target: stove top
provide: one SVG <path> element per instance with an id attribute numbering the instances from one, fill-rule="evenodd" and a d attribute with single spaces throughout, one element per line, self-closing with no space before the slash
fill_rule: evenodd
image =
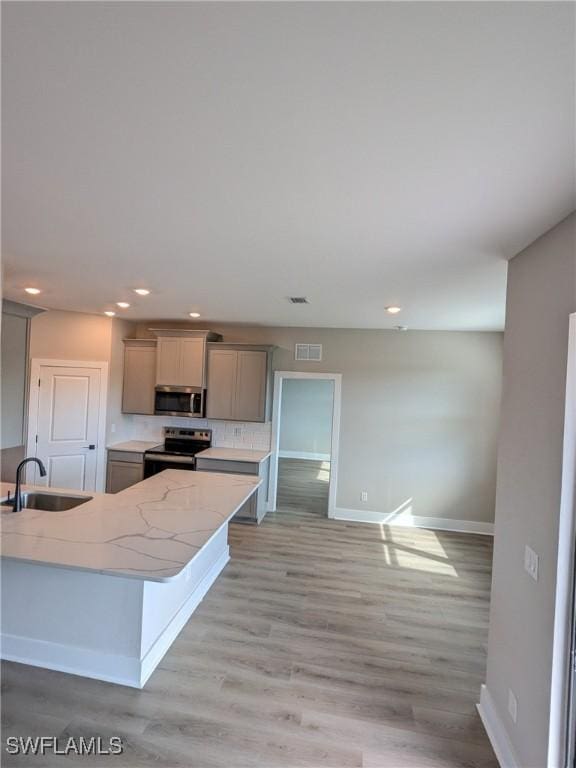
<path id="1" fill-rule="evenodd" d="M 195 429 L 172 427 L 164 427 L 164 434 L 165 439 L 164 443 L 149 449 L 144 453 L 149 455 L 154 454 L 182 456 L 193 456 L 211 446 L 212 431 L 208 429 Z"/>
<path id="2" fill-rule="evenodd" d="M 145 454 L 181 455 L 190 456 L 194 456 L 195 454 L 204 450 L 211 446 L 204 443 L 196 445 L 192 445 L 184 447 L 178 446 L 173 447 L 162 444 L 146 450 Z"/>

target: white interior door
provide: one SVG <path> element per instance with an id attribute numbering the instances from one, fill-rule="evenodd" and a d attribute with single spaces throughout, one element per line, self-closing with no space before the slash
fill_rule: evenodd
<path id="1" fill-rule="evenodd" d="M 40 365 L 37 380 L 31 383 L 37 386 L 36 450 L 35 455 L 43 461 L 47 471 L 47 478 L 40 478 L 38 470 L 34 468 L 34 478 L 27 481 L 37 484 L 80 490 L 96 490 L 98 463 L 101 452 L 98 445 L 101 423 L 105 415 L 101 411 L 101 389 L 104 385 L 102 370 L 86 362 L 86 366 Z"/>

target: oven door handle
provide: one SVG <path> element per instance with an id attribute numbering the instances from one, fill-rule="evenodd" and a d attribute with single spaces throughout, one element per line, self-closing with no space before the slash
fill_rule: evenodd
<path id="1" fill-rule="evenodd" d="M 196 459 L 192 456 L 182 456 L 159 454 L 145 454 L 144 459 L 146 461 L 155 461 L 167 463 L 173 463 L 194 464 Z"/>

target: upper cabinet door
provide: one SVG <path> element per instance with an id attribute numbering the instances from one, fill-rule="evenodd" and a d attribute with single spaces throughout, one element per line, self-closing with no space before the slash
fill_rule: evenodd
<path id="1" fill-rule="evenodd" d="M 204 387 L 204 381 L 205 342 L 203 338 L 194 338 L 180 338 L 181 350 L 181 371 L 182 385 L 193 387 Z"/>
<path id="2" fill-rule="evenodd" d="M 263 351 L 252 351 L 245 350 L 236 352 L 238 356 L 237 363 L 236 396 L 235 419 L 241 421 L 265 421 L 266 390 L 267 376 L 267 353 Z"/>
<path id="3" fill-rule="evenodd" d="M 236 376 L 237 352 L 233 350 L 227 350 L 209 349 L 208 357 L 207 406 L 207 418 L 220 419 L 235 419 L 234 413 L 236 389 Z"/>
<path id="4" fill-rule="evenodd" d="M 157 350 L 157 359 L 156 382 L 159 385 L 164 385 L 185 386 L 182 377 L 181 371 L 182 367 L 181 362 L 181 338 L 176 338 L 164 337 L 158 339 Z"/>
<path id="5" fill-rule="evenodd" d="M 138 340 L 131 342 L 125 341 L 122 413 L 145 414 L 154 414 L 154 390 L 156 378 L 156 345 L 154 341 L 144 342 Z"/>

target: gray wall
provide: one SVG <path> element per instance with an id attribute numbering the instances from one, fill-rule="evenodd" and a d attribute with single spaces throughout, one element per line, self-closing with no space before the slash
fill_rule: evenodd
<path id="1" fill-rule="evenodd" d="M 281 370 L 342 373 L 342 410 L 340 444 L 340 465 L 337 507 L 371 510 L 388 514 L 411 498 L 413 515 L 492 523 L 494 517 L 496 449 L 501 383 L 502 333 L 412 331 L 408 332 L 314 328 L 250 327 L 204 323 L 232 342 L 272 343 L 278 347 L 274 355 L 274 369 Z M 294 359 L 295 342 L 323 344 L 323 361 L 318 363 L 304 363 Z M 146 335 L 150 323 L 140 323 L 137 329 L 138 335 Z M 155 327 L 179 327 L 175 322 L 154 322 Z M 368 491 L 368 502 L 360 502 L 361 490 Z"/>
<path id="2" fill-rule="evenodd" d="M 331 450 L 332 423 L 334 388 L 333 381 L 318 379 L 287 379 L 283 382 L 281 406 L 280 441 L 280 452 L 329 455 Z"/>
<path id="3" fill-rule="evenodd" d="M 1 369 L 2 373 L 1 390 L 1 441 L 0 448 L 5 449 L 24 445 L 24 429 L 25 399 L 27 364 L 28 328 L 29 318 L 3 312 L 2 317 L 1 340 Z"/>
<path id="4" fill-rule="evenodd" d="M 504 377 L 501 431 L 499 442 L 495 545 L 487 677 L 487 686 L 523 768 L 541 768 L 546 765 L 548 733 L 558 529 L 559 518 L 569 314 L 576 311 L 576 216 L 572 215 L 513 259 L 509 267 L 506 328 L 504 348 Z M 540 555 L 539 582 L 534 582 L 523 570 L 524 544 L 528 544 Z M 518 720 L 516 726 L 506 712 L 509 687 L 518 697 Z"/>
<path id="5" fill-rule="evenodd" d="M 50 310 L 31 319 L 30 336 L 30 358 L 109 362 L 108 404 L 107 411 L 107 443 L 121 441 L 128 438 L 133 417 L 122 415 L 121 410 L 123 363 L 123 338 L 133 335 L 135 324 L 122 319 L 84 313 L 55 310 Z M 116 432 L 111 431 L 113 424 Z"/>
<path id="6" fill-rule="evenodd" d="M 42 310 L 21 303 L 3 300 L 2 308 L 0 383 L 1 393 L 1 407 L 0 478 L 4 481 L 14 481 L 17 465 L 24 458 L 27 422 L 26 405 L 27 390 L 29 329 L 30 319 Z"/>

